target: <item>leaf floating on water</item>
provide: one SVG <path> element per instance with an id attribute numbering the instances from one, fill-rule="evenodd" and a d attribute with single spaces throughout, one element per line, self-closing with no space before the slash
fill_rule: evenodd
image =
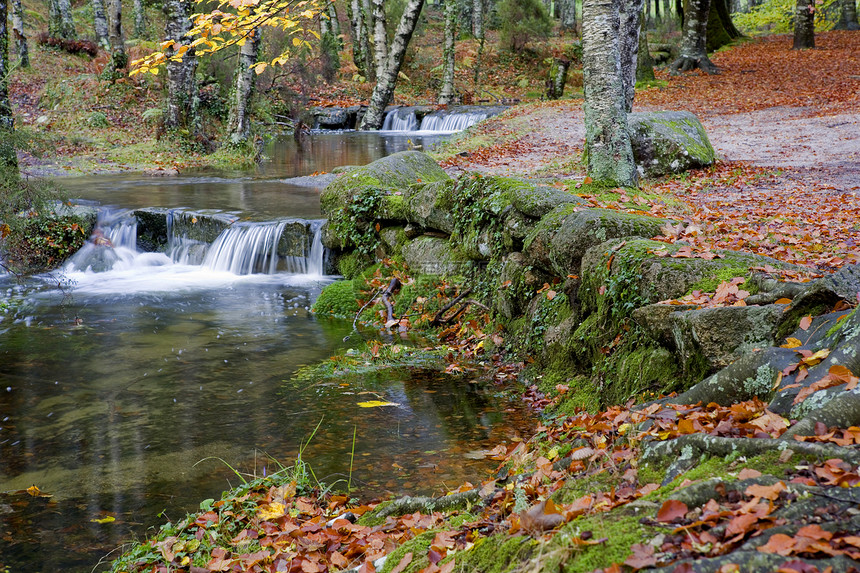
<path id="1" fill-rule="evenodd" d="M 26 492 L 30 495 L 34 497 L 36 497 L 40 495 L 41 491 L 36 485 L 32 485 L 31 487 L 27 488 Z"/>
<path id="2" fill-rule="evenodd" d="M 109 516 L 105 516 L 107 517 L 91 519 L 90 522 L 95 523 L 103 524 L 110 523 L 115 521 L 115 517 Z"/>
<path id="3" fill-rule="evenodd" d="M 371 400 L 373 401 L 359 402 L 358 406 L 365 408 L 379 407 L 388 406 L 399 406 L 399 404 L 391 402 L 376 400 Z"/>

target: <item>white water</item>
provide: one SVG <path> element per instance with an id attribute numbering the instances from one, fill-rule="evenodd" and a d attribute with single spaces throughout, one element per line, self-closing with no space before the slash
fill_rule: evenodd
<path id="1" fill-rule="evenodd" d="M 176 235 L 171 231 L 166 253 L 138 251 L 136 247 L 136 222 L 130 211 L 113 211 L 105 209 L 100 212 L 96 229 L 87 244 L 72 257 L 62 269 L 63 280 L 71 285 L 74 291 L 96 294 L 118 294 L 184 292 L 203 289 L 222 288 L 241 283 L 298 284 L 322 279 L 324 275 L 324 248 L 320 241 L 323 221 L 309 221 L 313 235 L 308 237 L 307 256 L 278 256 L 278 244 L 287 221 L 260 223 L 237 223 L 226 228 L 211 245 Z"/>
<path id="2" fill-rule="evenodd" d="M 410 108 L 399 108 L 391 111 L 386 115 L 382 129 L 383 131 L 406 132 L 451 133 L 463 130 L 488 117 L 489 113 L 479 112 L 448 112 L 443 110 L 434 112 L 425 116 L 419 124 L 414 110 Z"/>

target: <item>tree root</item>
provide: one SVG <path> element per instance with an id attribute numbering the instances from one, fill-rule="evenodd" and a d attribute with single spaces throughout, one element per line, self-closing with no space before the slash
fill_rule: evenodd
<path id="1" fill-rule="evenodd" d="M 710 60 L 705 54 L 697 57 L 689 56 L 681 56 L 674 61 L 670 67 L 670 72 L 673 76 L 685 72 L 700 69 L 709 75 L 715 75 L 720 73 L 719 68 L 714 64 Z"/>
<path id="2" fill-rule="evenodd" d="M 454 320 L 466 310 L 471 301 L 466 301 L 452 316 L 445 317 L 445 313 L 462 301 L 472 292 L 472 288 L 468 288 L 463 291 L 455 298 L 438 311 L 430 323 L 431 326 L 438 326 L 449 323 Z"/>

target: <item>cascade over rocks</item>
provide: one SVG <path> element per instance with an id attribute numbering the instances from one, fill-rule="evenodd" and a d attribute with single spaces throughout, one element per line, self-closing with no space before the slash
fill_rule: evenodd
<path id="1" fill-rule="evenodd" d="M 627 117 L 634 157 L 639 173 L 648 177 L 655 177 L 713 165 L 715 158 L 715 154 L 703 126 L 693 113 L 683 111 L 665 111 L 661 112 L 639 112 L 629 113 Z"/>

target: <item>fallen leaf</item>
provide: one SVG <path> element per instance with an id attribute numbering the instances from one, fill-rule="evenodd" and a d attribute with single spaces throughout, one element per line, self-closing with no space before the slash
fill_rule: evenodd
<path id="1" fill-rule="evenodd" d="M 399 406 L 399 404 L 390 402 L 382 401 L 367 401 L 365 402 L 361 402 L 357 403 L 358 406 L 364 408 L 380 407 L 389 406 Z"/>
<path id="2" fill-rule="evenodd" d="M 687 514 L 688 508 L 686 504 L 677 500 L 670 499 L 664 502 L 657 514 L 657 521 L 667 523 L 683 517 Z"/>

